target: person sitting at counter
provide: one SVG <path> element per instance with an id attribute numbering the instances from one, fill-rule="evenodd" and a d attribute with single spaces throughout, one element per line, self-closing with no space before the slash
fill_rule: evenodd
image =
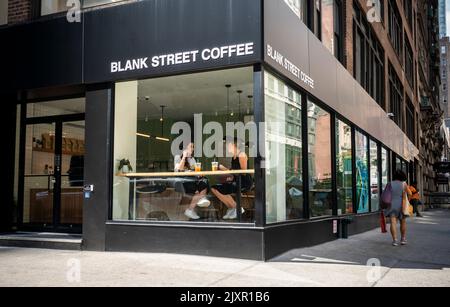
<path id="1" fill-rule="evenodd" d="M 236 202 L 231 195 L 238 192 L 236 178 L 235 176 L 228 176 L 225 183 L 214 185 L 211 190 L 212 192 L 228 209 L 223 219 L 228 220 L 237 219 L 237 206 Z M 248 155 L 244 152 L 240 151 L 238 144 L 238 139 L 228 141 L 227 148 L 228 152 L 233 155 L 231 162 L 231 170 L 248 170 Z M 253 183 L 252 179 L 250 175 L 241 175 L 241 191 L 239 192 L 250 190 Z M 219 170 L 224 171 L 229 170 L 224 166 L 219 164 Z M 242 213 L 246 211 L 241 207 Z"/>
<path id="2" fill-rule="evenodd" d="M 206 197 L 209 187 L 209 181 L 205 178 L 194 178 L 190 177 L 183 180 L 182 184 L 182 188 L 180 192 L 188 195 L 192 195 L 192 199 L 189 206 L 186 210 L 184 214 L 192 220 L 196 220 L 200 219 L 194 208 L 199 207 L 206 208 L 210 206 L 210 201 Z M 186 172 L 194 170 L 195 166 L 197 162 L 193 156 L 194 150 L 194 144 L 190 143 L 183 151 L 181 156 L 179 155 L 175 156 L 174 162 L 175 166 L 175 172 Z"/>

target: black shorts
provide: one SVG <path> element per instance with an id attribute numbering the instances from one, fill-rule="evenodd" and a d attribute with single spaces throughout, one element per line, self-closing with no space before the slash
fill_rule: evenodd
<path id="1" fill-rule="evenodd" d="M 209 181 L 205 178 L 198 179 L 194 178 L 190 178 L 185 181 L 180 184 L 182 185 L 177 185 L 177 186 L 175 190 L 180 193 L 192 195 L 194 195 L 205 190 L 209 190 Z"/>
<path id="2" fill-rule="evenodd" d="M 216 189 L 219 192 L 224 195 L 228 195 L 237 193 L 238 190 L 236 181 L 231 181 L 233 182 L 229 182 L 221 184 L 214 185 L 212 188 Z M 250 190 L 253 184 L 251 178 L 246 177 L 242 177 L 241 186 L 241 192 L 245 192 Z"/>

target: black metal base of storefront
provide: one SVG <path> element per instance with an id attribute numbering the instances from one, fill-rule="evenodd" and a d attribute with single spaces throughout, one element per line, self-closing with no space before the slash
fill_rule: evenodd
<path id="1" fill-rule="evenodd" d="M 247 226 L 216 226 L 174 225 L 126 223 L 107 223 L 105 247 L 106 251 L 169 253 L 223 257 L 266 261 L 293 249 L 312 246 L 339 239 L 339 233 L 334 233 L 333 221 L 338 219 L 338 225 L 341 225 L 342 218 L 331 218 L 312 221 L 304 221 L 270 226 L 263 228 Z M 379 213 L 354 216 L 348 230 L 349 235 L 353 235 L 374 229 L 379 226 Z"/>

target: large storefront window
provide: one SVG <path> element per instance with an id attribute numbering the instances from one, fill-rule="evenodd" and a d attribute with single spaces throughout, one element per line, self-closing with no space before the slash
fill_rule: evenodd
<path id="1" fill-rule="evenodd" d="M 292 89 L 280 80 L 267 73 L 265 75 L 265 110 L 266 132 L 266 207 L 267 223 L 272 223 L 295 219 L 300 219 L 304 217 L 303 206 L 302 150 L 302 120 L 301 95 Z"/>
<path id="2" fill-rule="evenodd" d="M 353 170 L 352 147 L 352 130 L 351 126 L 339 120 L 336 120 L 336 164 L 337 172 L 336 176 L 337 186 L 337 199 L 338 215 L 353 213 L 353 186 L 352 182 Z"/>
<path id="3" fill-rule="evenodd" d="M 380 177 L 378 163 L 378 144 L 371 140 L 370 143 L 370 179 L 371 201 L 371 211 L 374 212 L 378 211 L 380 207 L 379 205 L 380 195 L 379 179 Z"/>
<path id="4" fill-rule="evenodd" d="M 253 67 L 144 80 L 117 83 L 115 97 L 114 183 L 113 196 L 113 220 L 168 221 L 233 222 L 253 222 L 255 210 L 254 205 L 254 160 L 257 144 L 256 126 L 253 114 Z"/>
<path id="5" fill-rule="evenodd" d="M 365 213 L 369 212 L 369 182 L 368 159 L 368 137 L 361 133 L 357 131 L 355 136 L 356 152 L 356 192 L 357 209 L 357 213 Z"/>
<path id="6" fill-rule="evenodd" d="M 332 168 L 331 145 L 331 118 L 330 114 L 312 102 L 308 102 L 308 139 L 309 165 L 308 169 L 309 177 L 309 196 L 310 218 L 332 215 Z"/>

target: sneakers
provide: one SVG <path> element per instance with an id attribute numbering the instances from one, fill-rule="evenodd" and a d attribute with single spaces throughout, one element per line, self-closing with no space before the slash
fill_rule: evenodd
<path id="1" fill-rule="evenodd" d="M 205 197 L 201 199 L 197 204 L 198 207 L 204 208 L 208 208 L 210 206 L 211 202 Z"/>
<path id="2" fill-rule="evenodd" d="M 188 217 L 193 220 L 197 220 L 200 219 L 200 218 L 195 211 L 191 209 L 187 209 L 184 214 Z"/>
<path id="3" fill-rule="evenodd" d="M 402 239 L 401 241 L 401 245 L 403 246 L 407 245 L 407 240 L 406 239 Z"/>
<path id="4" fill-rule="evenodd" d="M 236 208 L 232 209 L 228 209 L 227 212 L 223 218 L 223 219 L 228 220 L 226 219 L 230 220 L 238 218 L 237 217 L 237 212 Z M 242 207 L 241 210 L 242 214 L 246 213 L 245 212 L 245 211 Z"/>
<path id="5" fill-rule="evenodd" d="M 399 244 L 398 245 L 397 241 L 393 241 L 392 244 L 392 246 L 397 247 Z"/>

